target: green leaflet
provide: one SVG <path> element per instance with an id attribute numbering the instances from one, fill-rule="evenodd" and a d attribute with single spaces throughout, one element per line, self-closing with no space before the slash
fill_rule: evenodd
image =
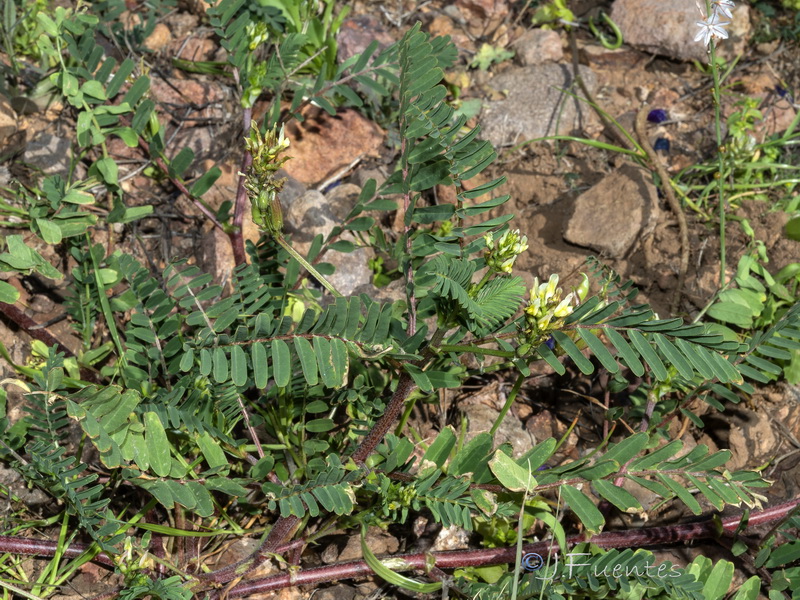
<path id="1" fill-rule="evenodd" d="M 559 487 L 561 495 L 589 532 L 598 533 L 604 524 L 605 520 L 602 514 L 587 496 L 580 491 L 573 487 L 565 484 Z"/>
<path id="2" fill-rule="evenodd" d="M 283 340 L 277 339 L 272 342 L 272 354 L 273 374 L 277 387 L 287 387 L 291 378 L 291 370 L 290 353 L 288 345 Z"/>
<path id="3" fill-rule="evenodd" d="M 512 459 L 500 450 L 498 450 L 489 462 L 489 467 L 500 482 L 506 489 L 516 492 L 526 492 L 530 493 L 536 486 L 536 481 L 532 474 L 532 469 L 520 466 Z"/>
<path id="4" fill-rule="evenodd" d="M 169 475 L 171 468 L 170 444 L 160 418 L 155 412 L 150 411 L 144 414 L 145 436 L 151 468 L 155 474 L 161 477 L 165 477 Z"/>

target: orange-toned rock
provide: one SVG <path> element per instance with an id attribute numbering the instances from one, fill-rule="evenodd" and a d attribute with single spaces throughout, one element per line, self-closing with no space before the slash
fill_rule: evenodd
<path id="1" fill-rule="evenodd" d="M 164 23 L 158 23 L 151 34 L 146 38 L 143 44 L 145 48 L 156 52 L 161 50 L 167 46 L 172 40 L 172 35 L 169 28 Z"/>
<path id="2" fill-rule="evenodd" d="M 301 123 L 293 121 L 286 126 L 286 134 L 292 142 L 287 153 L 294 158 L 283 165 L 287 172 L 304 184 L 310 186 L 320 183 L 343 170 L 359 158 L 378 157 L 384 135 L 382 130 L 355 110 L 345 109 L 332 116 L 316 106 L 304 111 L 305 121 Z"/>

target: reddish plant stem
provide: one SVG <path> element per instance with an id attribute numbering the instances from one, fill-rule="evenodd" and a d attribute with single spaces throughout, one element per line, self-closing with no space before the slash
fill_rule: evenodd
<path id="1" fill-rule="evenodd" d="M 6 553 L 23 555 L 49 557 L 54 556 L 59 546 L 57 542 L 12 536 L 0 535 L 0 554 Z M 85 552 L 90 546 L 86 544 L 74 543 L 62 550 L 62 555 L 68 558 L 74 558 L 79 556 Z M 91 561 L 108 566 L 115 567 L 113 560 L 104 552 L 100 552 Z"/>
<path id="2" fill-rule="evenodd" d="M 253 158 L 251 153 L 245 150 L 242 160 L 237 186 L 237 190 L 234 209 L 233 224 L 233 231 L 229 232 L 229 236 L 232 246 L 234 258 L 236 265 L 242 264 L 246 261 L 246 257 L 243 234 L 243 220 L 246 209 L 247 211 L 248 199 L 247 192 L 245 188 L 245 175 L 252 165 Z M 243 136 L 246 138 L 251 127 L 252 115 L 252 108 L 245 108 L 243 115 Z"/>
<path id="3" fill-rule="evenodd" d="M 719 529 L 716 521 L 711 519 L 701 522 L 603 533 L 588 539 L 581 535 L 568 537 L 568 545 L 588 541 L 602 548 L 647 547 L 696 539 L 714 538 L 718 535 Z M 297 585 L 312 584 L 371 575 L 372 571 L 363 560 L 303 570 L 292 574 L 286 573 L 237 585 L 229 591 L 228 597 L 233 598 Z M 516 547 L 433 553 L 437 568 L 452 568 L 509 563 L 515 561 Z M 10 536 L 0 536 L 0 553 L 53 557 L 59 547 L 57 542 Z M 800 503 L 800 497 L 750 514 L 747 526 L 754 527 L 776 522 L 786 518 Z M 392 556 L 407 562 L 409 569 L 426 569 L 427 553 Z M 550 541 L 545 541 L 523 546 L 524 552 L 548 553 L 558 549 L 558 545 Z M 75 543 L 61 550 L 64 557 L 75 558 L 87 550 L 90 545 Z M 737 530 L 741 521 L 741 515 L 722 519 L 721 532 L 732 533 Z M 92 558 L 93 562 L 113 567 L 113 561 L 106 553 L 102 552 Z M 219 580 L 206 574 L 199 578 L 209 582 Z M 287 546 L 278 545 L 275 549 L 279 551 L 285 550 Z M 288 547 L 296 548 L 296 543 L 291 543 Z M 227 568 L 215 573 L 227 572 Z"/>
<path id="4" fill-rule="evenodd" d="M 718 525 L 713 519 L 702 522 L 598 534 L 588 539 L 580 535 L 567 538 L 568 545 L 589 541 L 603 549 L 638 548 L 690 540 L 714 538 L 718 533 Z M 370 576 L 374 573 L 364 561 L 353 561 L 346 563 L 308 569 L 297 572 L 281 574 L 250 582 L 242 583 L 228 590 L 227 598 L 235 598 L 293 586 L 316 584 L 331 581 Z M 424 570 L 428 564 L 429 556 L 434 556 L 436 568 L 447 569 L 510 563 L 515 561 L 516 547 L 399 555 L 390 558 L 404 560 L 409 570 L 414 569 Z M 793 509 L 800 505 L 800 497 L 763 510 L 751 513 L 748 522 L 748 527 L 754 527 L 786 518 Z M 555 542 L 545 541 L 523 546 L 523 553 L 548 554 L 559 547 Z M 722 520 L 722 532 L 733 533 L 740 525 L 741 515 Z"/>
<path id="5" fill-rule="evenodd" d="M 49 346 L 56 346 L 57 350 L 64 353 L 66 357 L 74 357 L 74 353 L 62 343 L 45 328 L 40 325 L 15 305 L 0 302 L 0 312 L 34 339 L 38 340 Z"/>
<path id="6" fill-rule="evenodd" d="M 397 387 L 383 415 L 378 421 L 370 432 L 351 456 L 354 462 L 359 465 L 362 465 L 375 449 L 396 421 L 401 412 L 410 393 L 415 386 L 411 377 L 404 371 L 400 377 Z"/>
<path id="7" fill-rule="evenodd" d="M 185 185 L 180 179 L 169 174 L 169 168 L 165 161 L 160 156 L 153 156 L 150 152 L 149 144 L 140 136 L 139 141 L 140 146 L 151 156 L 151 159 L 158 167 L 170 180 L 181 193 L 189 200 L 218 228 L 224 231 L 224 227 L 218 220 L 212 211 L 198 198 L 194 197 Z"/>
<path id="8" fill-rule="evenodd" d="M 295 531 L 300 522 L 298 518 L 293 516 L 278 518 L 261 546 L 249 557 L 240 562 L 220 570 L 204 574 L 201 578 L 219 583 L 230 581 L 231 576 L 244 567 L 248 572 L 256 567 L 265 560 L 268 553 L 274 553 L 278 547 L 288 542 L 290 537 Z M 397 419 L 410 393 L 414 387 L 413 379 L 405 371 L 401 376 L 396 389 L 383 415 L 358 448 L 351 456 L 356 464 L 362 465 L 375 449 Z"/>

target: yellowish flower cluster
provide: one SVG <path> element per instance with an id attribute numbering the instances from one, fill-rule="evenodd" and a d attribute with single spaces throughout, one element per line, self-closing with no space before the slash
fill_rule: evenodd
<path id="1" fill-rule="evenodd" d="M 263 230 L 267 230 L 273 234 L 280 234 L 283 224 L 282 213 L 278 194 L 282 189 L 286 179 L 275 177 L 275 173 L 290 158 L 280 156 L 289 146 L 289 140 L 285 138 L 283 128 L 278 132 L 274 130 L 268 131 L 262 136 L 255 121 L 252 121 L 250 136 L 244 140 L 246 148 L 252 155 L 253 162 L 245 181 L 245 187 L 251 200 L 253 221 Z"/>
<path id="2" fill-rule="evenodd" d="M 553 273 L 548 282 L 540 284 L 538 278 L 535 278 L 533 287 L 530 291 L 530 304 L 525 308 L 526 320 L 530 330 L 541 335 L 548 330 L 557 329 L 565 318 L 573 312 L 572 303 L 575 297 L 575 293 L 571 292 L 561 300 L 562 290 L 558 286 L 559 276 Z"/>
<path id="3" fill-rule="evenodd" d="M 485 234 L 484 239 L 486 243 L 487 249 L 485 253 L 485 258 L 487 266 L 494 271 L 509 274 L 512 272 L 513 266 L 517 257 L 528 249 L 527 237 L 520 234 L 519 230 L 512 231 L 508 230 L 503 234 L 495 245 L 492 232 Z"/>

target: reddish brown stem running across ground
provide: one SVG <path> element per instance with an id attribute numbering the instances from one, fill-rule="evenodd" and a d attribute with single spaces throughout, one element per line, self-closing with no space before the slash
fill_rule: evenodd
<path id="1" fill-rule="evenodd" d="M 583 536 L 574 536 L 567 538 L 568 546 L 587 541 L 606 549 L 640 548 L 691 540 L 715 538 L 718 534 L 718 526 L 716 520 L 710 519 L 702 522 L 615 532 L 602 533 L 587 539 Z M 374 573 L 363 560 L 344 563 L 280 574 L 254 581 L 239 584 L 228 590 L 226 598 L 237 598 L 293 586 L 317 584 L 330 581 L 370 576 Z M 405 561 L 409 569 L 426 570 L 431 556 L 435 557 L 435 567 L 447 569 L 513 563 L 516 559 L 516 547 L 400 555 L 390 557 Z M 800 503 L 799 498 L 763 510 L 751 513 L 748 522 L 748 528 L 775 522 L 786 518 Z M 555 542 L 546 541 L 523 546 L 523 553 L 536 553 L 544 556 L 559 549 Z M 722 520 L 722 531 L 731 534 L 739 527 L 741 515 Z"/>

